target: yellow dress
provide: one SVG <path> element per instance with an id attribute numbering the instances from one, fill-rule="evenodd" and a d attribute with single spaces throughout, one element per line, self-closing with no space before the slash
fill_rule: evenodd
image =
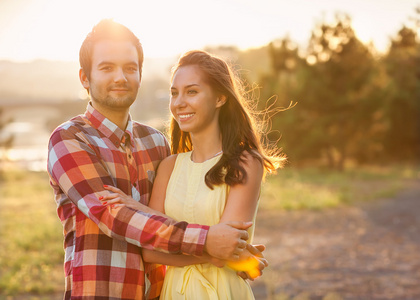
<path id="1" fill-rule="evenodd" d="M 215 186 L 213 190 L 207 187 L 204 180 L 205 174 L 220 160 L 221 154 L 202 163 L 194 163 L 191 159 L 191 152 L 178 154 L 174 168 L 167 187 L 165 203 L 165 214 L 177 220 L 182 220 L 192 223 L 207 225 L 213 225 L 218 223 L 223 213 L 227 198 L 228 186 L 224 185 Z M 171 299 L 214 300 L 221 299 L 226 300 L 235 299 L 240 300 L 255 299 L 248 282 L 237 275 L 235 271 L 226 266 L 222 269 L 210 264 L 199 264 L 183 267 L 168 266 L 160 299 L 166 300 Z M 252 239 L 253 228 L 249 232 Z"/>

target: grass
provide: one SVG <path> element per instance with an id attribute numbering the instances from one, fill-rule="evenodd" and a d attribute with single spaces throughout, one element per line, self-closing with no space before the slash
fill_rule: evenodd
<path id="1" fill-rule="evenodd" d="M 13 171 L 2 174 L 0 186 L 1 203 L 0 216 L 0 299 L 5 295 L 27 294 L 40 295 L 63 291 L 63 268 L 62 227 L 56 214 L 56 207 L 53 199 L 52 190 L 48 184 L 48 176 L 44 173 L 37 173 Z M 14 299 L 10 297 L 6 299 Z"/>
<path id="2" fill-rule="evenodd" d="M 63 260 L 64 253 L 62 247 L 63 242 L 62 227 L 56 213 L 56 207 L 46 173 L 40 172 L 9 171 L 3 174 L 0 180 L 1 207 L 0 212 L 0 299 L 22 299 L 22 295 L 30 295 L 23 299 L 59 299 L 64 289 Z M 263 186 L 260 205 L 260 209 L 279 210 L 312 209 L 318 210 L 341 205 L 349 205 L 361 201 L 367 201 L 387 197 L 391 197 L 397 192 L 405 187 L 405 179 L 415 178 L 420 174 L 418 169 L 398 167 L 383 169 L 367 169 L 342 172 L 330 172 L 313 169 L 302 169 L 296 170 L 288 168 L 279 171 L 277 175 L 268 177 Z"/>
<path id="3" fill-rule="evenodd" d="M 403 167 L 400 166 L 391 168 L 368 168 L 356 170 L 348 170 L 343 172 L 333 171 L 324 171 L 317 169 L 293 169 L 287 168 L 278 171 L 276 175 L 267 177 L 267 180 L 263 184 L 260 205 L 260 209 L 275 210 L 288 210 L 305 209 L 316 210 L 350 204 L 377 199 L 393 197 L 397 192 L 405 188 L 407 179 L 413 179 L 419 176 L 419 170 L 412 167 Z"/>

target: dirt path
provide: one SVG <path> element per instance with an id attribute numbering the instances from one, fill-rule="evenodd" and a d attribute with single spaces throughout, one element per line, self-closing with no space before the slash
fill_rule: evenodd
<path id="1" fill-rule="evenodd" d="M 260 212 L 258 217 L 255 242 L 267 244 L 266 255 L 271 265 L 258 280 L 252 283 L 256 299 L 303 299 L 307 300 L 336 299 L 396 299 L 400 300 L 411 299 L 420 299 L 420 180 L 409 182 L 409 188 L 398 194 L 395 198 L 378 200 L 369 203 L 317 212 L 308 211 L 275 213 L 267 211 Z"/>

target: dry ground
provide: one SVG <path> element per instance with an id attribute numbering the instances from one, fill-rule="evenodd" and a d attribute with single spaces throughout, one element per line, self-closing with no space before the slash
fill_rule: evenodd
<path id="1" fill-rule="evenodd" d="M 271 264 L 263 276 L 251 284 L 257 299 L 321 299 L 399 299 L 420 299 L 420 180 L 409 181 L 409 188 L 399 193 L 393 199 L 383 199 L 347 207 L 334 208 L 323 211 L 309 211 L 279 212 L 261 211 L 258 217 L 255 242 L 267 244 L 266 256 Z"/>

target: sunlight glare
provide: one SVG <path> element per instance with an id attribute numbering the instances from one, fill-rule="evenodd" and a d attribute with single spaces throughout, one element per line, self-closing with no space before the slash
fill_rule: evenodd
<path id="1" fill-rule="evenodd" d="M 373 41 L 379 50 L 384 50 L 389 44 L 389 38 L 397 32 L 402 24 L 408 17 L 407 9 L 415 0 L 404 0 L 404 4 L 398 1 L 367 1 L 363 0 L 343 1 L 323 0 L 322 4 L 313 1 L 299 0 L 288 3 L 276 0 L 221 0 L 207 1 L 181 0 L 173 1 L 169 0 L 149 1 L 127 0 L 116 1 L 106 0 L 76 0 L 70 1 L 48 0 L 18 0 L 7 2 L 0 2 L 0 43 L 7 46 L 0 50 L 0 59 L 26 60 L 39 59 L 77 61 L 79 48 L 86 35 L 94 25 L 104 18 L 111 18 L 129 27 L 140 39 L 143 45 L 146 57 L 177 57 L 184 52 L 193 49 L 201 49 L 207 46 L 235 46 L 242 50 L 254 47 L 260 47 L 287 36 L 301 48 L 305 47 L 315 26 L 325 15 L 334 16 L 335 12 L 343 12 L 351 15 L 353 27 L 363 43 Z"/>

